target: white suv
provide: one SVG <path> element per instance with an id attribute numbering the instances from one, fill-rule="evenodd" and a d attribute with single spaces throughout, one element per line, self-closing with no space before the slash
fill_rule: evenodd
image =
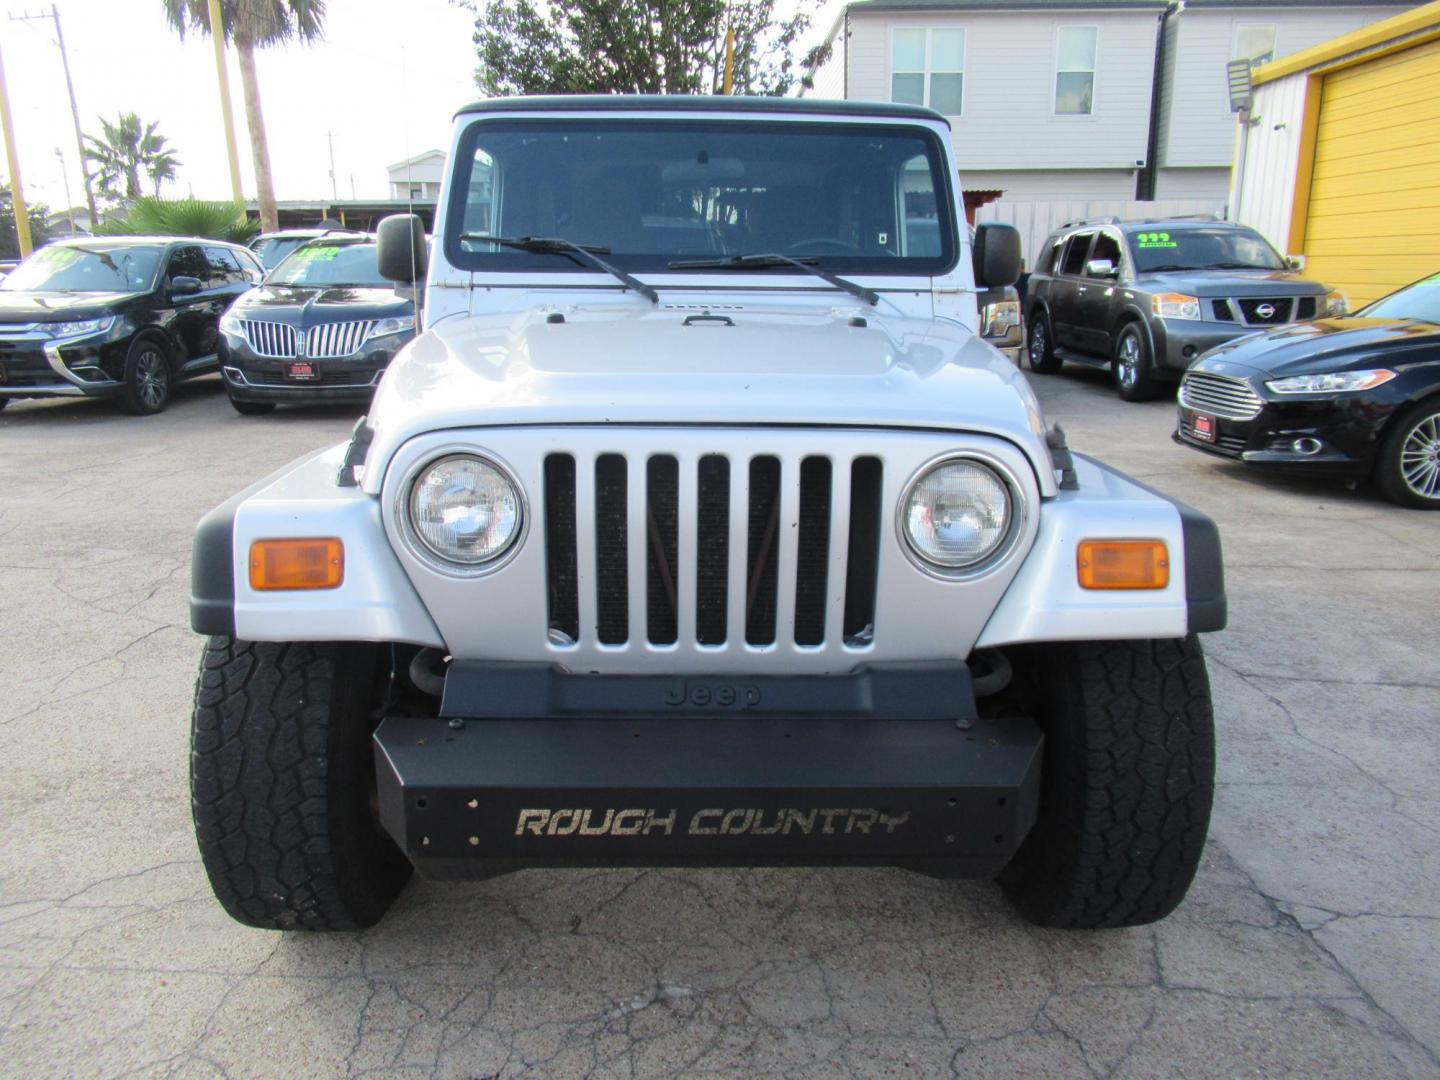
<path id="1" fill-rule="evenodd" d="M 299 461 L 212 511 L 196 534 L 192 622 L 207 636 L 193 725 L 193 802 L 201 851 L 217 896 L 234 918 L 262 928 L 345 929 L 376 922 L 415 868 L 428 877 L 480 876 L 532 865 L 892 864 L 944 876 L 996 876 L 1027 917 L 1045 925 L 1106 928 L 1156 920 L 1181 901 L 1201 854 L 1211 801 L 1214 733 L 1199 633 L 1225 625 L 1219 539 L 1210 520 L 1065 447 L 1019 372 L 978 336 L 977 292 L 1014 282 L 1019 237 L 1006 225 L 966 232 L 947 121 L 927 110 L 894 105 L 716 97 L 583 97 L 484 101 L 459 112 L 430 254 L 416 218 L 392 217 L 379 230 L 381 270 L 403 289 L 423 284 L 425 331 L 395 357 L 352 440 Z"/>

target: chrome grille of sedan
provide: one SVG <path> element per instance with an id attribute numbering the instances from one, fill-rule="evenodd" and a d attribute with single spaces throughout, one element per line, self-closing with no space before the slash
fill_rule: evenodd
<path id="1" fill-rule="evenodd" d="M 320 359 L 346 357 L 358 351 L 372 332 L 376 324 L 375 320 L 363 320 L 332 323 L 312 327 L 307 331 L 306 344 L 306 357 Z"/>
<path id="2" fill-rule="evenodd" d="M 1245 381 L 1202 371 L 1191 370 L 1184 378 L 1179 395 L 1180 404 L 1190 409 L 1233 420 L 1250 420 L 1260 413 L 1264 403 Z"/>
<path id="3" fill-rule="evenodd" d="M 243 320 L 240 325 L 247 344 L 258 356 L 274 358 L 292 358 L 296 356 L 297 333 L 292 325 L 277 322 L 254 320 Z"/>

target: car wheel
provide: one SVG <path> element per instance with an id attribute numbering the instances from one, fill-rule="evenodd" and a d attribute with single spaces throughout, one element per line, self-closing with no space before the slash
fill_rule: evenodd
<path id="1" fill-rule="evenodd" d="M 1016 673 L 1033 696 L 1033 710 L 1045 736 L 1038 817 L 1016 856 L 999 876 L 1000 885 L 1025 918 L 1038 925 L 1074 929 L 1098 929 L 1142 925 L 1163 918 L 1183 900 L 1198 867 L 1206 839 L 1213 794 L 1215 752 L 1211 696 L 1202 650 L 1195 635 L 1182 639 L 1094 642 L 1040 646 L 1017 659 Z"/>
<path id="2" fill-rule="evenodd" d="M 250 401 L 238 399 L 229 395 L 230 403 L 237 413 L 248 416 L 257 415 L 264 415 L 273 412 L 276 406 L 273 402 Z"/>
<path id="3" fill-rule="evenodd" d="M 1119 396 L 1125 401 L 1134 402 L 1149 400 L 1155 396 L 1156 390 L 1152 361 L 1148 344 L 1138 324 L 1130 323 L 1123 328 L 1116 343 L 1112 363 L 1112 373 Z"/>
<path id="4" fill-rule="evenodd" d="M 1060 371 L 1063 361 L 1054 354 L 1050 320 L 1044 310 L 1033 313 L 1029 324 L 1027 354 L 1031 370 L 1039 374 L 1053 374 Z"/>
<path id="5" fill-rule="evenodd" d="M 133 342 L 126 359 L 120 402 L 125 411 L 135 415 L 150 415 L 160 412 L 166 405 L 170 397 L 172 381 L 169 359 L 163 346 L 150 338 L 141 338 Z"/>
<path id="6" fill-rule="evenodd" d="M 386 668 L 377 646 L 351 643 L 253 643 L 215 636 L 206 645 L 198 677 L 191 733 L 191 788 L 193 817 L 202 861 L 217 899 L 234 919 L 252 927 L 289 930 L 352 930 L 375 924 L 389 907 L 411 874 L 411 865 L 382 829 L 372 809 L 374 712 L 383 706 Z"/>
<path id="7" fill-rule="evenodd" d="M 1399 505 L 1417 509 L 1440 510 L 1440 401 L 1433 399 L 1419 403 L 1403 413 L 1393 425 L 1383 441 L 1376 463 L 1376 478 L 1384 494 Z"/>

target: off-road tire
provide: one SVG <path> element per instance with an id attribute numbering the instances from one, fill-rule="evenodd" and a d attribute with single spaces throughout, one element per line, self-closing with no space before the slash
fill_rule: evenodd
<path id="1" fill-rule="evenodd" d="M 237 413 L 247 416 L 265 415 L 274 411 L 276 407 L 274 402 L 251 401 L 243 400 L 227 395 L 230 403 Z"/>
<path id="2" fill-rule="evenodd" d="M 1374 477 L 1384 495 L 1399 505 L 1415 509 L 1440 510 L 1440 491 L 1433 495 L 1425 494 L 1408 484 L 1403 467 L 1407 465 L 1413 469 L 1424 461 L 1424 457 L 1437 452 L 1436 440 L 1440 440 L 1440 398 L 1433 397 L 1417 403 L 1406 410 L 1391 424 L 1375 460 Z M 1435 474 L 1430 473 L 1418 478 L 1420 487 L 1426 490 L 1436 479 Z"/>
<path id="3" fill-rule="evenodd" d="M 1202 650 L 1194 635 L 1184 639 L 1089 643 L 1037 646 L 1023 660 L 1023 676 L 1032 683 L 1045 743 L 1038 820 L 1011 864 L 1000 874 L 1000 885 L 1028 921 L 1045 927 L 1096 929 L 1143 925 L 1165 917 L 1181 902 L 1194 877 L 1205 842 L 1213 795 L 1214 739 L 1210 691 Z"/>
<path id="4" fill-rule="evenodd" d="M 201 857 L 217 899 L 234 919 L 251 927 L 288 930 L 353 930 L 373 925 L 387 910 L 410 875 L 412 867 L 379 826 L 372 811 L 373 766 L 371 705 L 376 701 L 378 647 L 357 644 L 253 643 L 213 636 L 206 645 L 200 666 L 192 726 L 191 759 L 192 810 Z"/>
<path id="5" fill-rule="evenodd" d="M 1113 380 L 1118 394 L 1122 400 L 1129 402 L 1141 402 L 1150 400 L 1158 395 L 1159 387 L 1154 372 L 1153 356 L 1148 342 L 1138 323 L 1132 322 L 1123 326 L 1116 339 L 1111 367 Z M 1126 349 L 1134 349 L 1133 364 L 1133 379 L 1125 375 L 1126 366 L 1124 362 L 1128 355 Z"/>
<path id="6" fill-rule="evenodd" d="M 124 411 L 133 415 L 151 415 L 162 411 L 170 400 L 174 382 L 174 374 L 167 348 L 153 337 L 143 336 L 132 341 L 125 362 L 119 404 Z"/>
<path id="7" fill-rule="evenodd" d="M 1026 354 L 1031 370 L 1038 374 L 1056 374 L 1062 369 L 1063 362 L 1054 352 L 1054 343 L 1052 327 L 1047 313 L 1043 310 L 1038 310 L 1032 314 L 1028 325 L 1026 341 Z"/>

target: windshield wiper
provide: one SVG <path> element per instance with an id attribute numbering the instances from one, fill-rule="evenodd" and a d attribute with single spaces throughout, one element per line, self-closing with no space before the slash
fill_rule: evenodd
<path id="1" fill-rule="evenodd" d="M 598 254 L 610 254 L 610 248 L 599 245 L 581 245 L 562 238 L 524 236 L 512 238 L 476 233 L 461 233 L 460 240 L 483 242 L 539 254 L 555 254 L 569 257 L 578 262 L 587 263 L 609 274 L 653 303 L 659 303 L 659 296 L 655 289 L 608 262 L 599 258 Z"/>
<path id="2" fill-rule="evenodd" d="M 738 270 L 762 269 L 788 265 L 815 275 L 834 287 L 860 298 L 872 306 L 878 306 L 880 299 L 879 294 L 873 290 L 828 272 L 816 266 L 814 259 L 799 259 L 777 253 L 738 254 L 727 258 L 682 261 L 673 261 L 668 264 L 670 269 L 705 269 Z"/>
<path id="3" fill-rule="evenodd" d="M 1182 264 L 1165 264 L 1141 269 L 1139 273 L 1150 273 L 1176 271 L 1185 271 L 1189 270 L 1200 269 L 1201 267 L 1181 265 Z"/>

